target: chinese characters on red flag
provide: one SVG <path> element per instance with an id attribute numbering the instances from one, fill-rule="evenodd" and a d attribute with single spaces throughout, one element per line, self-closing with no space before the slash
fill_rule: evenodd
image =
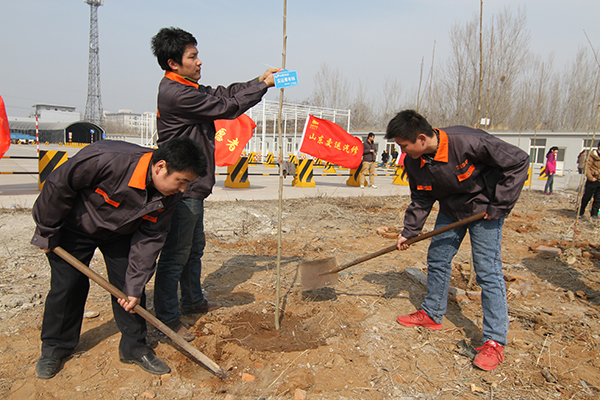
<path id="1" fill-rule="evenodd" d="M 233 120 L 214 120 L 216 132 L 215 137 L 215 164 L 218 166 L 224 166 L 235 165 L 247 143 L 253 135 L 253 130 L 256 126 L 253 120 L 245 114 Z"/>
<path id="2" fill-rule="evenodd" d="M 330 121 L 322 119 L 309 115 L 304 130 L 300 151 L 333 164 L 352 169 L 356 168 L 362 163 L 363 145 L 361 140 L 351 135 L 338 125 Z"/>
<path id="3" fill-rule="evenodd" d="M 0 157 L 2 157 L 8 149 L 10 145 L 10 133 L 8 119 L 6 114 L 4 102 L 0 95 Z"/>

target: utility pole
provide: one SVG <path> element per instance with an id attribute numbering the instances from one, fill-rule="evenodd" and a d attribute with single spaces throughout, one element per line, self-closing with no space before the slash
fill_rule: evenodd
<path id="1" fill-rule="evenodd" d="M 104 0 L 84 0 L 85 3 L 90 5 L 90 25 L 89 48 L 88 88 L 86 107 L 84 120 L 98 125 L 102 122 L 103 112 L 101 97 L 100 75 L 98 28 L 98 18 L 97 13 L 98 7 L 103 5 Z"/>

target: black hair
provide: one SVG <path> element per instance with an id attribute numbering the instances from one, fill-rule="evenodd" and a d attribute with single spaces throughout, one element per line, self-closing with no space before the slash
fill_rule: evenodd
<path id="1" fill-rule="evenodd" d="M 412 143 L 415 143 L 420 133 L 424 134 L 429 137 L 433 137 L 434 133 L 433 129 L 426 119 L 415 111 L 413 110 L 403 110 L 396 115 L 388 124 L 384 138 L 390 140 L 397 138 L 407 140 Z"/>
<path id="2" fill-rule="evenodd" d="M 367 137 L 375 137 L 375 134 L 372 132 L 370 132 Z"/>
<path id="3" fill-rule="evenodd" d="M 552 147 L 551 147 L 546 155 L 547 156 L 552 152 L 555 150 L 558 150 L 558 147 L 554 146 Z"/>
<path id="4" fill-rule="evenodd" d="M 175 172 L 191 171 L 198 176 L 205 176 L 207 173 L 207 161 L 204 153 L 197 143 L 187 137 L 178 137 L 170 140 L 160 146 L 152 155 L 152 165 L 162 160 L 166 161 L 167 170 L 168 174 Z"/>
<path id="5" fill-rule="evenodd" d="M 180 65 L 187 45 L 197 45 L 197 41 L 192 34 L 179 28 L 171 27 L 169 28 L 162 28 L 151 40 L 151 45 L 152 51 L 162 69 L 168 71 L 173 71 L 168 64 L 169 58 Z"/>

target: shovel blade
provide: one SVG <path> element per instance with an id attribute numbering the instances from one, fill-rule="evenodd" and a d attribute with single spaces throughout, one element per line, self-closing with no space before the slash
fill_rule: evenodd
<path id="1" fill-rule="evenodd" d="M 326 259 L 303 262 L 301 265 L 301 280 L 302 290 L 305 291 L 317 289 L 329 286 L 334 286 L 338 281 L 338 274 L 332 274 L 322 275 L 327 272 L 336 269 L 337 265 L 335 257 L 331 257 Z"/>

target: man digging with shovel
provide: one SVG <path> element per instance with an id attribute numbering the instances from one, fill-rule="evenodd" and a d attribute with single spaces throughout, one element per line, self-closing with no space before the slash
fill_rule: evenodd
<path id="1" fill-rule="evenodd" d="M 394 140 L 409 157 L 404 160 L 411 191 L 411 203 L 405 213 L 403 230 L 397 244 L 399 251 L 409 248 L 405 242 L 419 234 L 435 202 L 439 202 L 439 211 L 435 225 L 437 229 L 478 213 L 485 212 L 484 218 L 432 237 L 427 256 L 428 271 L 427 280 L 427 293 L 421 309 L 413 314 L 399 316 L 397 320 L 401 325 L 412 327 L 417 326 L 438 330 L 442 328 L 442 321 L 447 308 L 447 297 L 451 273 L 451 263 L 468 229 L 472 247 L 473 266 L 477 276 L 477 283 L 482 287 L 483 331 L 483 346 L 478 348 L 472 364 L 484 370 L 491 371 L 503 360 L 509 324 L 506 291 L 502 270 L 501 253 L 501 241 L 504 218 L 509 214 L 517 201 L 527 177 L 529 158 L 525 152 L 481 130 L 460 126 L 437 129 L 432 128 L 426 119 L 413 110 L 404 110 L 397 114 L 388 125 L 385 138 Z"/>
<path id="2" fill-rule="evenodd" d="M 198 176 L 206 175 L 206 160 L 200 148 L 190 138 L 178 138 L 170 141 L 155 151 L 125 142 L 100 141 L 86 147 L 50 174 L 33 208 L 36 230 L 31 243 L 45 250 L 51 267 L 51 289 L 46 298 L 41 335 L 42 343 L 41 355 L 36 365 L 36 376 L 41 379 L 51 379 L 59 371 L 62 360 L 71 354 L 78 344 L 89 285 L 88 278 L 51 250 L 61 247 L 88 266 L 97 247 L 103 254 L 110 283 L 126 294 L 128 300 L 111 297 L 114 317 L 121 334 L 119 353 L 121 362 L 138 365 L 151 374 L 167 374 L 171 369 L 154 354 L 146 342 L 146 320 L 132 310 L 138 305 L 145 306 L 144 288 L 154 272 L 156 259 L 166 238 L 172 213 L 187 184 Z"/>

